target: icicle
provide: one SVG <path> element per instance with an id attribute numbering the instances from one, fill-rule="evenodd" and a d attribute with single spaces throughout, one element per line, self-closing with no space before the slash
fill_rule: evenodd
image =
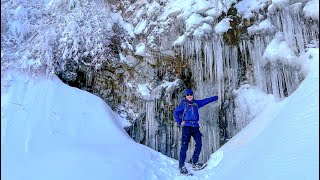
<path id="1" fill-rule="evenodd" d="M 146 142 L 148 146 L 156 150 L 158 150 L 157 145 L 157 139 L 156 132 L 158 128 L 158 124 L 154 121 L 156 121 L 154 115 L 155 117 L 155 102 L 153 101 L 146 101 L 146 137 Z"/>
<path id="2" fill-rule="evenodd" d="M 223 102 L 223 98 L 224 84 L 223 72 L 224 66 L 223 61 L 223 44 L 220 36 L 218 37 L 214 36 L 212 41 L 217 43 L 214 43 L 213 45 L 214 53 L 214 57 L 215 71 L 216 75 L 215 82 L 217 82 L 218 88 L 218 96 L 220 97 L 219 99 L 219 103 L 220 105 L 222 100 Z"/>

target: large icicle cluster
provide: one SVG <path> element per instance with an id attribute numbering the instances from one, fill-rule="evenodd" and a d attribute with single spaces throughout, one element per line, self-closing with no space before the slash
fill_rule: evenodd
<path id="1" fill-rule="evenodd" d="M 257 109 L 265 106 L 274 101 L 278 101 L 290 95 L 299 85 L 305 76 L 300 58 L 310 45 L 319 46 L 319 24 L 313 13 L 307 13 L 304 8 L 313 2 L 291 2 L 287 1 L 273 2 L 261 0 L 256 2 L 242 1 L 238 3 L 234 1 L 184 1 L 183 3 L 175 1 L 166 1 L 147 3 L 136 2 L 136 6 L 126 4 L 129 8 L 123 16 L 129 12 L 133 20 L 134 34 L 140 39 L 131 45 L 136 48 L 136 54 L 143 56 L 144 61 L 151 64 L 165 63 L 165 57 L 169 56 L 174 58 L 181 64 L 187 64 L 187 66 L 179 66 L 178 62 L 166 68 L 155 71 L 166 77 L 169 71 L 181 74 L 170 80 L 182 77 L 181 73 L 189 77 L 182 80 L 186 86 L 177 85 L 172 92 L 179 93 L 162 100 L 168 92 L 159 82 L 153 87 L 149 86 L 149 95 L 145 104 L 146 120 L 146 139 L 145 144 L 174 158 L 178 158 L 180 143 L 179 129 L 175 127 L 172 111 L 182 97 L 180 92 L 186 87 L 195 89 L 195 98 L 199 99 L 214 95 L 219 95 L 219 102 L 205 107 L 200 111 L 201 123 L 201 128 L 204 135 L 203 140 L 203 149 L 200 159 L 204 160 L 208 159 L 209 155 L 248 124 L 258 113 Z M 195 146 L 192 141 L 188 155 L 190 157 Z M 133 12 L 134 7 L 145 8 L 145 11 Z M 150 16 L 147 12 L 151 9 L 157 9 Z M 244 8 L 248 3 L 250 7 Z M 253 103 L 258 107 L 253 107 Z"/>

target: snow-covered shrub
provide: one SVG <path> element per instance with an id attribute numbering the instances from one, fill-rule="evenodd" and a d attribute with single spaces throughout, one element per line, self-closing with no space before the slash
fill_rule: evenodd
<path id="1" fill-rule="evenodd" d="M 104 1 L 74 0 L 55 0 L 47 1 L 31 0 L 29 1 L 19 0 L 0 2 L 6 8 L 2 8 L 1 22 L 6 28 L 2 28 L 1 39 L 3 40 L 1 44 L 3 52 L 1 56 L 1 65 L 12 66 L 25 69 L 33 69 L 46 68 L 48 74 L 54 73 L 54 71 L 64 71 L 68 63 L 79 65 L 80 63 L 97 68 L 104 62 L 112 60 L 113 55 L 109 48 L 110 40 L 114 34 L 112 30 L 113 23 L 107 6 Z"/>

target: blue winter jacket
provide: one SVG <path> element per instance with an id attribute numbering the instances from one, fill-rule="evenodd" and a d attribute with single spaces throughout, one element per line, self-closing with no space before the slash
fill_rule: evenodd
<path id="1" fill-rule="evenodd" d="M 218 100 L 218 96 L 213 96 L 213 97 L 202 99 L 204 100 L 197 100 L 193 99 L 192 101 L 186 100 L 188 99 L 183 99 L 174 111 L 174 117 L 176 121 L 180 126 L 183 120 L 184 121 L 185 121 L 184 127 L 185 126 L 199 127 L 199 122 L 198 124 L 199 118 L 199 116 L 198 109 L 214 101 Z"/>

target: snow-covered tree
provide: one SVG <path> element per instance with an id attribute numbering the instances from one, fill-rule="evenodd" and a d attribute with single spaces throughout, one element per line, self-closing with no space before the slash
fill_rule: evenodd
<path id="1" fill-rule="evenodd" d="M 1 3 L 1 49 L 2 47 L 1 61 L 2 69 L 12 66 L 18 68 L 38 70 L 45 68 L 48 74 L 61 71 L 65 71 L 68 64 L 77 65 L 82 64 L 93 67 L 97 69 L 103 63 L 112 60 L 113 55 L 109 47 L 111 39 L 114 34 L 112 30 L 113 22 L 110 15 L 109 9 L 103 1 L 75 0 L 56 0 L 46 1 L 34 0 L 28 1 L 22 0 L 6 1 L 2 0 Z M 9 55 L 11 51 L 16 51 L 15 56 Z"/>

